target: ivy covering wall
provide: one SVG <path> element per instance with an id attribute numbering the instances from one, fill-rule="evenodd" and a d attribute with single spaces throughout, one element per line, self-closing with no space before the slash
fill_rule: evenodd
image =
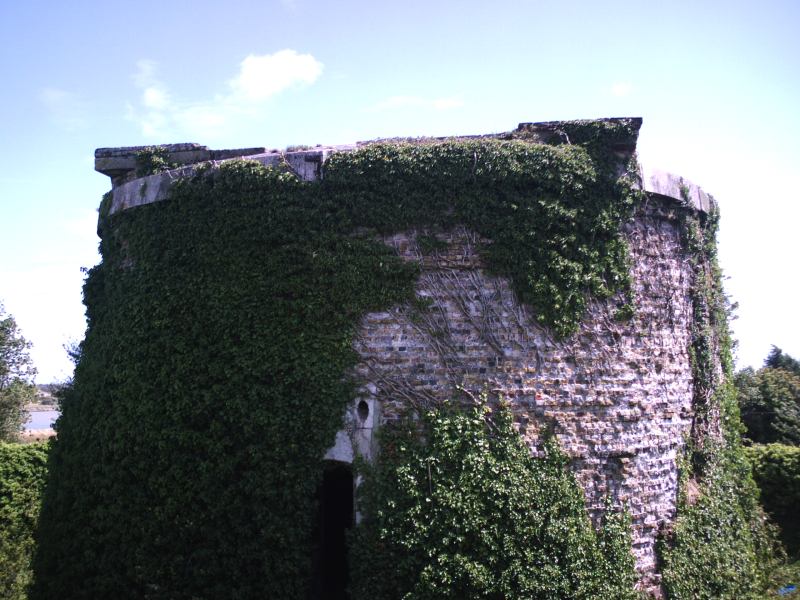
<path id="1" fill-rule="evenodd" d="M 537 319 L 562 337 L 576 330 L 589 297 L 618 297 L 620 319 L 631 314 L 627 248 L 619 228 L 630 216 L 637 196 L 632 179 L 613 151 L 615 143 L 636 136 L 626 122 L 569 122 L 548 146 L 520 138 L 374 144 L 329 158 L 322 182 L 302 183 L 291 172 L 248 162 L 229 162 L 216 169 L 203 169 L 175 186 L 169 200 L 107 215 L 108 200 L 101 207 L 102 262 L 89 272 L 84 289 L 89 324 L 71 389 L 67 390 L 50 461 L 51 477 L 45 500 L 33 598 L 305 598 L 309 581 L 314 500 L 325 450 L 330 447 L 357 384 L 347 376 L 357 359 L 350 343 L 363 314 L 414 301 L 415 266 L 404 263 L 379 241 L 379 234 L 419 228 L 428 232 L 462 223 L 492 242 L 481 249 L 490 271 L 509 278 L 520 300 L 530 305 Z"/>
<path id="2" fill-rule="evenodd" d="M 608 509 L 604 526 L 598 535 L 588 518 L 583 493 L 569 471 L 568 460 L 552 438 L 545 441 L 543 458 L 534 458 L 514 427 L 511 412 L 505 405 L 493 410 L 486 405 L 468 408 L 454 404 L 427 412 L 421 421 L 414 419 L 383 430 L 380 459 L 375 466 L 363 465 L 365 482 L 361 490 L 361 508 L 367 516 L 353 534 L 353 596 L 354 600 L 513 599 L 634 599 L 636 575 L 631 547 L 630 522 L 625 513 Z"/>

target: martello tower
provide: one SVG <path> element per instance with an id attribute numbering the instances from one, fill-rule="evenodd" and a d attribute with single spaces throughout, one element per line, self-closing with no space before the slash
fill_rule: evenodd
<path id="1" fill-rule="evenodd" d="M 64 466 L 53 482 L 52 516 L 62 514 L 69 502 L 94 515 L 91 543 L 65 522 L 60 543 L 44 549 L 62 572 L 102 587 L 105 575 L 68 557 L 77 552 L 101 553 L 109 565 L 128 565 L 124 580 L 156 597 L 190 570 L 201 593 L 221 570 L 304 579 L 311 567 L 326 584 L 343 586 L 334 573 L 347 564 L 325 554 L 353 512 L 353 458 L 380 460 L 374 433 L 409 409 L 422 410 L 464 393 L 508 401 L 519 433 L 536 456 L 544 430 L 552 431 L 584 492 L 589 516 L 599 521 L 607 501 L 630 512 L 634 554 L 641 587 L 661 594 L 656 542 L 669 537 L 679 507 L 682 461 L 698 448 L 724 442 L 724 409 L 714 399 L 724 382 L 724 320 L 708 287 L 713 278 L 706 227 L 717 216 L 714 200 L 686 179 L 660 172 L 641 173 L 634 159 L 640 119 L 524 123 L 509 133 L 447 139 L 394 139 L 333 148 L 212 150 L 196 144 L 98 149 L 95 169 L 111 177 L 112 187 L 100 210 L 103 263 L 91 272 L 85 289 L 89 326 L 72 400 L 66 400 L 57 453 Z M 80 492 L 78 472 L 91 473 L 93 495 Z M 320 519 L 312 551 L 305 541 Z M 135 539 L 124 551 L 113 540 Z M 241 598 L 256 592 L 243 583 Z"/>

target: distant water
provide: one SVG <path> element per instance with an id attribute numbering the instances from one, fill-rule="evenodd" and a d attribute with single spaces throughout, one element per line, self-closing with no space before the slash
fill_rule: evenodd
<path id="1" fill-rule="evenodd" d="M 59 416 L 60 412 L 56 410 L 48 410 L 46 411 L 33 411 L 29 412 L 29 417 L 24 426 L 24 430 L 30 430 L 47 429 L 52 428 L 52 425 Z"/>

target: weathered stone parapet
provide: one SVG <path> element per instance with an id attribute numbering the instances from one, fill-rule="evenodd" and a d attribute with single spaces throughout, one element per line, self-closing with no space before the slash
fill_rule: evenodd
<path id="1" fill-rule="evenodd" d="M 697 185 L 680 176 L 657 169 L 642 168 L 641 176 L 644 190 L 650 194 L 678 200 L 684 204 L 691 207 L 700 212 L 707 213 L 716 208 L 716 203 L 713 197 L 705 192 Z"/>
<path id="2" fill-rule="evenodd" d="M 136 176 L 136 154 L 154 147 L 140 146 L 113 148 L 100 148 L 95 151 L 95 170 L 112 178 L 113 198 L 107 214 L 113 214 L 121 210 L 165 200 L 173 183 L 192 174 L 199 165 L 209 165 L 213 168 L 225 160 L 244 159 L 257 161 L 266 166 L 286 166 L 305 181 L 314 181 L 323 178 L 324 165 L 331 153 L 351 151 L 370 142 L 360 142 L 352 145 L 322 146 L 302 150 L 268 151 L 262 147 L 222 150 L 212 150 L 196 143 L 186 143 L 156 146 L 166 152 L 167 162 L 181 166 L 157 174 L 141 177 Z M 675 200 L 703 212 L 708 212 L 714 205 L 713 198 L 692 183 L 679 176 L 656 170 L 642 171 L 643 188 L 646 192 Z M 570 143 L 568 136 L 562 130 L 563 122 L 521 123 L 514 131 L 497 134 L 461 136 L 457 139 L 475 139 L 479 138 L 510 139 L 522 138 L 535 143 L 551 143 L 555 137 L 559 143 Z M 622 159 L 634 152 L 641 119 L 601 119 L 597 121 L 628 123 L 634 133 L 620 138 L 612 148 Z M 402 138 L 394 141 L 429 143 L 455 138 L 433 138 L 411 139 Z"/>
<path id="3" fill-rule="evenodd" d="M 530 122 L 520 123 L 514 133 L 518 135 L 522 135 L 539 143 L 575 143 L 570 138 L 564 121 L 552 121 L 548 122 Z M 629 135 L 620 136 L 610 147 L 613 152 L 630 155 L 635 151 L 638 138 L 638 133 L 642 124 L 642 118 L 605 118 L 583 121 L 573 121 L 567 122 L 572 126 L 582 123 L 589 124 L 596 124 L 603 123 L 628 125 Z"/>
<path id="4" fill-rule="evenodd" d="M 212 160 L 223 160 L 263 153 L 267 151 L 263 147 L 223 150 L 211 150 L 206 146 L 194 143 L 178 143 L 155 146 L 139 146 L 108 148 L 99 148 L 95 150 L 95 170 L 109 176 L 112 180 L 112 186 L 115 187 L 136 178 L 137 158 L 141 153 L 155 148 L 163 152 L 168 162 L 180 166 L 194 164 Z"/>
<path id="5" fill-rule="evenodd" d="M 121 172 L 106 165 L 123 164 L 130 166 L 134 159 L 136 152 L 129 152 L 119 159 L 119 163 L 109 162 L 117 160 L 114 156 L 96 158 L 96 169 L 110 176 L 123 178 L 112 190 L 112 200 L 108 211 L 108 215 L 133 207 L 166 200 L 174 183 L 193 174 L 199 166 L 206 165 L 215 168 L 224 161 L 239 159 L 253 160 L 270 167 L 286 166 L 302 180 L 313 181 L 321 179 L 323 166 L 332 151 L 350 151 L 354 146 L 319 147 L 309 150 L 284 152 L 274 151 L 254 153 L 241 155 L 237 150 L 214 151 L 202 151 L 211 158 L 204 158 L 191 164 L 144 177 L 130 179 L 130 174 L 135 172 L 135 165 L 125 171 L 126 175 L 111 175 Z M 95 152 L 111 152 L 117 150 L 132 150 L 126 147 L 121 149 L 101 149 Z M 178 156 L 189 155 L 181 151 Z M 98 161 L 102 161 L 101 168 L 97 166 Z M 187 145 L 180 143 L 180 148 Z M 141 150 L 140 146 L 132 149 Z"/>

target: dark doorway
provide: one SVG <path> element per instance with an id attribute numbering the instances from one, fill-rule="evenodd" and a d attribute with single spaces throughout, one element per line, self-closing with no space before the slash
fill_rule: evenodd
<path id="1" fill-rule="evenodd" d="M 354 518 L 353 477 L 351 466 L 340 462 L 326 461 L 321 485 L 318 491 L 319 507 L 313 542 L 314 546 L 311 600 L 348 600 L 347 588 L 348 584 L 348 566 L 347 531 L 352 527 Z"/>

